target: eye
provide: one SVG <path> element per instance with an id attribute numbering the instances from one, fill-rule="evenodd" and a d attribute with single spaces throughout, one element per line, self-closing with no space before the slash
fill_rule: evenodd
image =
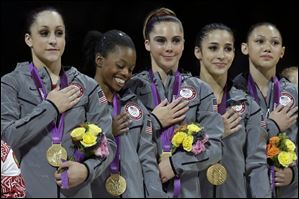
<path id="1" fill-rule="evenodd" d="M 263 44 L 264 42 L 264 40 L 262 39 L 257 39 L 256 38 L 255 43 L 259 44 Z"/>
<path id="2" fill-rule="evenodd" d="M 211 51 L 215 51 L 219 48 L 216 46 L 210 46 L 207 48 Z"/>
<path id="3" fill-rule="evenodd" d="M 62 30 L 57 30 L 55 33 L 56 36 L 58 37 L 62 37 L 64 35 L 64 31 Z"/>
<path id="4" fill-rule="evenodd" d="M 166 39 L 165 41 L 165 38 L 156 38 L 156 40 L 155 38 L 156 42 L 161 43 L 161 44 L 165 43 Z"/>
<path id="5" fill-rule="evenodd" d="M 47 30 L 42 30 L 38 33 L 43 37 L 47 37 L 49 35 L 49 31 Z"/>
<path id="6" fill-rule="evenodd" d="M 116 64 L 116 65 L 119 69 L 123 69 L 125 66 L 126 65 L 120 64 Z"/>
<path id="7" fill-rule="evenodd" d="M 233 51 L 233 48 L 229 46 L 227 47 L 226 47 L 223 49 L 227 52 L 229 52 Z"/>
<path id="8" fill-rule="evenodd" d="M 181 38 L 175 37 L 177 38 L 173 38 L 172 42 L 175 44 L 179 44 L 181 42 Z"/>
<path id="9" fill-rule="evenodd" d="M 280 45 L 280 41 L 274 40 L 270 43 L 273 43 L 271 44 L 275 46 Z"/>

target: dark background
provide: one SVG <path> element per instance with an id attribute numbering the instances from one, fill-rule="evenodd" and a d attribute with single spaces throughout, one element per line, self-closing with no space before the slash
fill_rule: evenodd
<path id="1" fill-rule="evenodd" d="M 92 1 L 12 1 L 1 1 L 1 76 L 13 70 L 17 62 L 26 61 L 31 61 L 30 51 L 24 41 L 24 37 L 23 26 L 26 13 L 33 8 L 48 5 L 54 6 L 63 11 L 64 18 L 68 32 L 68 39 L 66 49 L 62 60 L 64 65 L 71 65 L 75 66 L 82 71 L 82 59 L 81 48 L 83 39 L 87 31 L 94 29 L 104 32 L 111 29 L 118 29 L 123 31 L 130 35 L 135 43 L 137 51 L 137 60 L 136 67 L 134 72 L 138 72 L 149 65 L 150 57 L 148 52 L 144 49 L 142 33 L 143 22 L 147 14 L 153 9 L 163 6 L 167 7 L 175 11 L 178 17 L 183 23 L 185 34 L 185 49 L 180 62 L 180 67 L 193 73 L 193 75 L 198 75 L 199 67 L 193 54 L 194 42 L 197 31 L 203 26 L 208 23 L 217 22 L 221 22 L 231 27 L 235 33 L 236 41 L 235 45 L 236 49 L 236 56 L 230 71 L 231 76 L 235 76 L 239 72 L 247 71 L 248 67 L 247 57 L 240 53 L 240 44 L 244 39 L 247 33 L 249 26 L 257 22 L 266 21 L 276 24 L 282 33 L 284 46 L 286 46 L 286 52 L 284 58 L 278 63 L 278 73 L 282 68 L 293 65 L 298 65 L 297 48 L 298 50 L 298 11 L 294 0 L 275 1 L 265 0 L 256 1 L 248 0 L 219 1 L 207 0 L 182 0 L 178 1 L 168 0 L 139 0 L 131 1 L 127 0 L 119 1 L 112 0 Z"/>

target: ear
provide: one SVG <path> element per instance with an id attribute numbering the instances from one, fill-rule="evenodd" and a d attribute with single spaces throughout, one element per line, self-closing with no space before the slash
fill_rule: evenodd
<path id="1" fill-rule="evenodd" d="M 27 45 L 28 46 L 31 48 L 32 46 L 32 42 L 31 35 L 27 33 L 26 32 L 25 36 L 24 40 L 25 38 L 25 42 Z"/>
<path id="2" fill-rule="evenodd" d="M 144 41 L 145 49 L 150 52 L 150 41 L 148 39 Z"/>
<path id="3" fill-rule="evenodd" d="M 197 59 L 200 60 L 202 59 L 202 54 L 200 48 L 197 46 L 195 46 L 194 50 L 194 54 Z"/>
<path id="4" fill-rule="evenodd" d="M 96 66 L 100 68 L 103 66 L 104 62 L 104 58 L 100 53 L 96 53 L 95 60 Z"/>
<path id="5" fill-rule="evenodd" d="M 283 45 L 281 52 L 280 58 L 283 58 L 285 51 L 285 47 Z"/>
<path id="6" fill-rule="evenodd" d="M 241 46 L 241 50 L 244 55 L 248 55 L 248 44 L 246 43 L 242 43 Z"/>

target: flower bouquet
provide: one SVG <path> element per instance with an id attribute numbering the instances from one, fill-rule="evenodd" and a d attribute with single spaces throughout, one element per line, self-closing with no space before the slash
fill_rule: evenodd
<path id="1" fill-rule="evenodd" d="M 296 147 L 294 143 L 287 137 L 286 133 L 280 133 L 276 136 L 274 136 L 269 139 L 269 143 L 267 144 L 267 148 L 266 150 L 268 163 L 270 166 L 269 172 L 270 178 L 271 189 L 272 191 L 273 197 L 277 197 L 278 191 L 276 187 L 275 186 L 275 171 L 274 167 L 280 168 L 284 168 L 288 167 L 294 163 L 297 159 L 297 156 L 295 151 Z"/>
<path id="2" fill-rule="evenodd" d="M 290 166 L 296 159 L 297 161 L 297 156 L 295 150 L 296 146 L 295 145 L 286 135 L 286 133 L 281 133 L 276 136 L 274 136 L 269 139 L 269 143 L 267 145 L 267 152 L 268 164 L 273 165 L 278 168 L 284 168 Z"/>
<path id="3" fill-rule="evenodd" d="M 90 123 L 86 123 L 76 128 L 71 131 L 70 135 L 74 144 L 75 150 L 74 157 L 75 161 L 82 162 L 86 159 L 92 156 L 103 158 L 107 157 L 109 154 L 107 140 L 106 136 L 102 133 L 102 129 L 96 125 Z"/>
<path id="4" fill-rule="evenodd" d="M 171 153 L 174 154 L 177 150 L 178 149 L 184 150 L 188 152 L 191 152 L 196 155 L 206 150 L 206 144 L 208 144 L 208 135 L 205 134 L 202 127 L 197 123 L 192 123 L 188 125 L 186 124 L 180 126 L 174 130 L 174 134 L 171 141 L 172 145 Z"/>

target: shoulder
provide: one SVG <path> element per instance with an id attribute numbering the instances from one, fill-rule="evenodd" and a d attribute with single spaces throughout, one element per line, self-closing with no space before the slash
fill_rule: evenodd
<path id="1" fill-rule="evenodd" d="M 79 87 L 88 93 L 92 92 L 94 90 L 99 87 L 97 81 L 92 78 L 84 74 L 79 71 L 74 67 L 69 67 L 66 72 L 67 75 L 69 80 L 69 84 L 71 84 L 75 85 Z"/>
<path id="2" fill-rule="evenodd" d="M 28 69 L 29 62 L 20 62 L 19 64 L 18 62 L 15 68 L 12 72 L 8 73 L 1 77 L 1 82 L 11 83 L 19 81 L 21 81 L 25 78 L 22 76 L 26 75 L 28 76 L 30 75 L 29 68 Z"/>
<path id="3" fill-rule="evenodd" d="M 206 93 L 207 91 L 207 94 L 210 93 L 208 94 L 212 93 L 212 89 L 211 88 L 206 82 L 202 81 L 199 77 L 193 76 L 189 74 L 183 74 L 183 81 L 196 87 L 198 91 L 199 89 L 201 93 Z"/>

